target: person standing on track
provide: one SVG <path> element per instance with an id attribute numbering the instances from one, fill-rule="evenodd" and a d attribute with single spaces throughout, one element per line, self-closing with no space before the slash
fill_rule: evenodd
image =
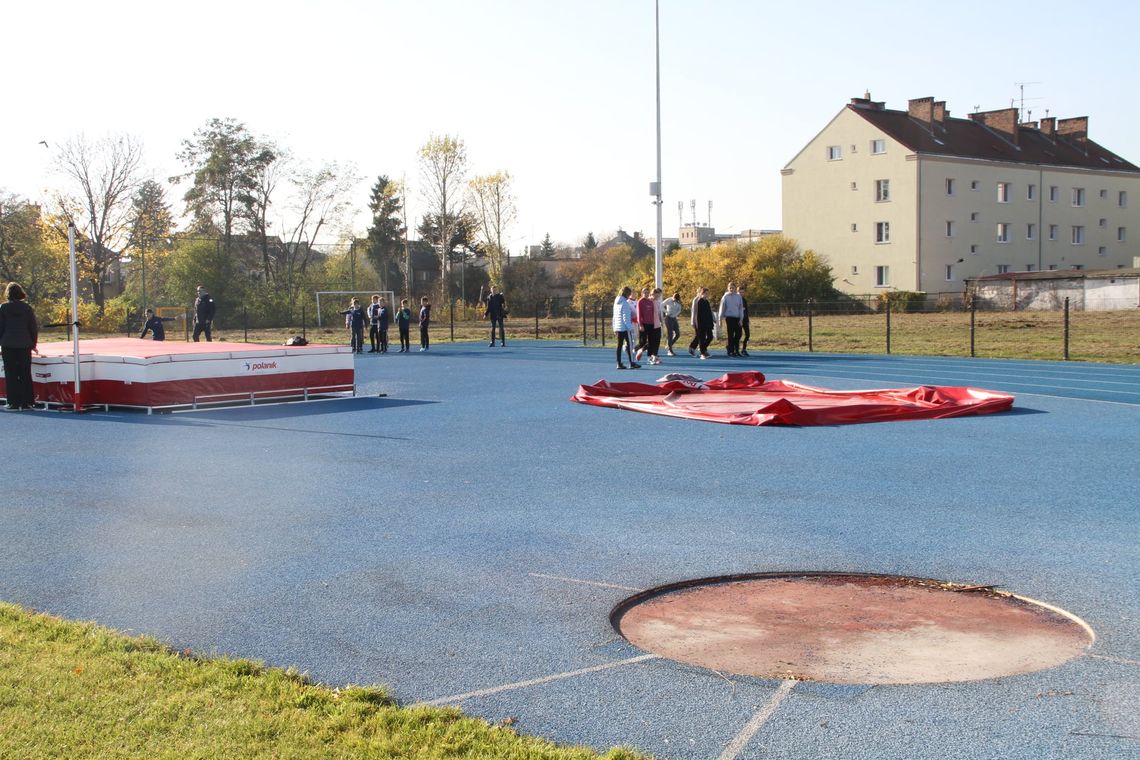
<path id="1" fill-rule="evenodd" d="M 743 301 L 734 282 L 729 282 L 725 293 L 720 301 L 719 318 L 725 322 L 727 331 L 727 355 L 731 357 L 740 357 L 741 320 L 743 316 Z"/>
<path id="2" fill-rule="evenodd" d="M 700 287 L 691 305 L 691 324 L 694 329 L 694 337 L 689 346 L 689 355 L 694 355 L 695 350 L 699 348 L 701 359 L 709 359 L 708 348 L 712 340 L 713 329 L 715 321 L 711 306 L 708 300 L 708 287 Z"/>
<path id="3" fill-rule="evenodd" d="M 366 312 L 361 306 L 358 298 L 351 298 L 350 308 L 340 313 L 346 316 L 347 325 L 350 331 L 352 349 L 356 353 L 363 353 L 363 333 L 366 316 Z"/>
<path id="4" fill-rule="evenodd" d="M 679 317 L 682 311 L 681 292 L 676 292 L 663 302 L 662 306 L 667 342 L 667 356 L 675 356 L 673 346 L 680 336 Z"/>
<path id="5" fill-rule="evenodd" d="M 743 286 L 738 286 L 738 292 L 741 298 L 743 314 L 741 321 L 742 340 L 741 338 L 739 355 L 743 357 L 748 357 L 747 347 L 750 337 L 750 324 L 748 308 L 748 304 L 744 294 L 744 290 Z"/>
<path id="6" fill-rule="evenodd" d="M 627 369 L 626 365 L 622 361 L 622 349 L 624 345 L 629 361 L 629 367 L 636 369 L 641 367 L 633 359 L 631 342 L 632 338 L 633 324 L 632 319 L 633 305 L 629 298 L 633 290 L 628 286 L 623 288 L 613 305 L 612 325 L 616 341 L 616 351 L 617 369 Z"/>
<path id="7" fill-rule="evenodd" d="M 6 409 L 13 411 L 33 409 L 35 401 L 35 396 L 32 373 L 31 355 L 38 352 L 38 324 L 34 310 L 26 302 L 26 293 L 18 283 L 10 281 L 5 290 L 6 302 L 0 306 L 0 353 L 4 370 L 6 389 Z"/>
<path id="8" fill-rule="evenodd" d="M 490 347 L 495 347 L 496 324 L 498 328 L 500 346 L 505 346 L 505 317 L 507 313 L 507 308 L 504 295 L 498 291 L 497 286 L 492 285 L 486 301 L 486 313 L 490 323 Z"/>
<path id="9" fill-rule="evenodd" d="M 410 327 L 411 313 L 408 300 L 409 299 L 405 298 L 400 301 L 400 309 L 396 312 L 395 319 L 398 329 L 399 338 L 401 347 L 399 352 L 403 353 L 410 352 Z"/>
<path id="10" fill-rule="evenodd" d="M 193 342 L 199 342 L 199 336 L 204 333 L 207 343 L 212 341 L 211 332 L 212 324 L 216 311 L 216 304 L 204 286 L 198 285 L 197 290 L 197 295 L 194 305 L 194 323 Z"/>
<path id="11" fill-rule="evenodd" d="M 421 305 L 419 313 L 419 321 L 421 346 L 420 351 L 425 352 L 429 350 L 430 346 L 429 328 L 430 324 L 431 306 L 427 296 L 421 297 Z"/>

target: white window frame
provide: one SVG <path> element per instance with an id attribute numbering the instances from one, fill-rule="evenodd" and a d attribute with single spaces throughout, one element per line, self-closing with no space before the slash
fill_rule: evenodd
<path id="1" fill-rule="evenodd" d="M 1127 208 L 1127 191 L 1122 190 L 1118 192 L 1118 206 L 1121 208 Z"/>
<path id="2" fill-rule="evenodd" d="M 975 223 L 979 221 L 979 212 L 970 212 L 970 221 Z"/>
<path id="3" fill-rule="evenodd" d="M 1010 223 L 997 223 L 996 236 L 996 242 L 1002 244 L 1010 243 Z"/>
<path id="4" fill-rule="evenodd" d="M 979 248 L 978 244 L 970 244 L 970 255 L 979 255 Z"/>
<path id="5" fill-rule="evenodd" d="M 1100 256 L 1106 256 L 1107 254 L 1107 250 L 1106 246 L 1099 246 L 1097 252 L 1099 257 Z"/>
<path id="6" fill-rule="evenodd" d="M 890 280 L 889 265 L 877 265 L 875 268 L 875 287 L 885 288 L 886 287 L 890 287 Z"/>
<path id="7" fill-rule="evenodd" d="M 1027 223 L 1026 232 L 1026 240 L 1036 240 L 1036 223 Z"/>
<path id="8" fill-rule="evenodd" d="M 881 155 L 886 153 L 886 144 L 885 139 L 874 139 L 870 141 L 870 151 L 872 155 Z"/>
<path id="9" fill-rule="evenodd" d="M 1036 184 L 1027 184 L 1027 200 L 1032 201 L 1036 199 Z"/>
<path id="10" fill-rule="evenodd" d="M 979 181 L 977 180 L 971 180 L 970 183 L 970 189 L 975 191 L 979 189 Z"/>
<path id="11" fill-rule="evenodd" d="M 1072 207 L 1085 207 L 1086 203 L 1086 193 L 1085 188 L 1077 187 L 1072 188 Z"/>
<path id="12" fill-rule="evenodd" d="M 890 244 L 890 232 L 889 221 L 883 221 L 881 222 L 875 222 L 874 236 L 875 244 Z"/>
<path id="13" fill-rule="evenodd" d="M 945 236 L 948 238 L 953 238 L 955 235 L 955 222 L 952 220 L 947 220 L 945 228 Z"/>
<path id="14" fill-rule="evenodd" d="M 1073 225 L 1071 229 L 1071 241 L 1072 245 L 1084 245 L 1085 241 L 1085 227 L 1082 225 Z"/>
<path id="15" fill-rule="evenodd" d="M 827 161 L 835 161 L 842 160 L 842 150 L 841 145 L 829 145 L 827 148 Z"/>
<path id="16" fill-rule="evenodd" d="M 1101 228 L 1107 228 L 1107 219 L 1105 218 L 1099 218 L 1098 222 L 1098 226 Z"/>
<path id="17" fill-rule="evenodd" d="M 1010 272 L 1010 265 L 1006 264 L 997 264 L 997 274 L 1005 274 Z"/>
<path id="18" fill-rule="evenodd" d="M 1057 241 L 1057 235 L 1059 227 L 1055 224 L 1049 224 L 1048 227 L 1048 240 L 1053 241 Z"/>
<path id="19" fill-rule="evenodd" d="M 945 267 L 945 281 L 953 281 L 953 265 L 947 264 Z"/>
<path id="20" fill-rule="evenodd" d="M 1127 236 L 1126 231 L 1126 227 L 1122 226 L 1117 228 L 1117 238 L 1118 242 L 1126 242 Z"/>
<path id="21" fill-rule="evenodd" d="M 880 179 L 875 181 L 875 203 L 890 202 L 890 179 Z"/>
<path id="22" fill-rule="evenodd" d="M 1059 195 L 1059 186 L 1051 185 L 1049 188 L 1049 196 L 1048 198 L 1050 202 L 1055 203 L 1058 201 Z"/>
<path id="23" fill-rule="evenodd" d="M 997 203 L 1010 203 L 1011 183 L 1007 182 L 997 182 Z"/>
<path id="24" fill-rule="evenodd" d="M 951 196 L 955 196 L 955 186 L 956 182 L 954 178 L 945 178 L 945 185 L 946 195 Z"/>

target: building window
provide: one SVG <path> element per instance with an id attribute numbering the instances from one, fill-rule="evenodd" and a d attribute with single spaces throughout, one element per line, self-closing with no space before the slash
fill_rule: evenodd
<path id="1" fill-rule="evenodd" d="M 953 281 L 953 265 L 945 265 L 945 277 L 946 281 Z"/>
<path id="2" fill-rule="evenodd" d="M 1031 201 L 1035 200 L 1036 196 L 1036 184 L 1027 184 L 1027 200 Z"/>
<path id="3" fill-rule="evenodd" d="M 997 274 L 1004 274 L 1009 273 L 1011 267 L 1007 264 L 998 264 L 997 267 Z"/>
<path id="4" fill-rule="evenodd" d="M 1058 229 L 1058 225 L 1054 224 L 1050 224 L 1048 227 L 1048 239 L 1052 241 L 1057 240 Z"/>
<path id="5" fill-rule="evenodd" d="M 890 243 L 889 228 L 889 222 L 875 222 L 875 242 L 878 244 Z"/>
<path id="6" fill-rule="evenodd" d="M 1054 264 L 1050 264 L 1049 266 L 1048 264 L 1048 270 L 1051 271 L 1055 271 L 1058 269 L 1058 265 Z"/>
<path id="7" fill-rule="evenodd" d="M 1120 242 L 1126 242 L 1126 227 L 1118 227 L 1117 234 L 1117 240 Z"/>
<path id="8" fill-rule="evenodd" d="M 1073 188 L 1072 193 L 1072 205 L 1075 207 L 1081 207 L 1085 206 L 1085 188 Z"/>
<path id="9" fill-rule="evenodd" d="M 1107 226 L 1107 219 L 1101 217 L 1098 221 L 1098 226 L 1102 228 L 1106 228 Z"/>
<path id="10" fill-rule="evenodd" d="M 997 226 L 996 241 L 999 243 L 1008 243 L 1010 239 L 1010 223 L 998 223 Z"/>
<path id="11" fill-rule="evenodd" d="M 979 251 L 979 248 L 977 244 L 971 244 L 970 247 L 970 253 L 973 255 L 977 255 Z"/>
<path id="12" fill-rule="evenodd" d="M 970 189 L 973 190 L 977 190 L 980 183 L 976 180 L 972 180 L 970 183 Z"/>
<path id="13" fill-rule="evenodd" d="M 884 202 L 890 200 L 890 191 L 889 180 L 885 179 L 875 181 L 875 198 L 876 202 Z"/>
<path id="14" fill-rule="evenodd" d="M 889 266 L 875 266 L 875 287 L 889 287 Z"/>
<path id="15" fill-rule="evenodd" d="M 829 161 L 841 160 L 842 156 L 841 146 L 835 145 L 827 147 L 827 157 Z"/>
<path id="16" fill-rule="evenodd" d="M 856 232 L 858 231 L 857 224 L 858 223 L 852 223 L 851 226 L 851 232 Z"/>
<path id="17" fill-rule="evenodd" d="M 1010 199 L 1010 183 L 1006 182 L 999 182 L 997 185 L 997 202 L 1002 203 L 1008 203 Z"/>
<path id="18" fill-rule="evenodd" d="M 1099 196 L 1102 200 L 1103 199 L 1107 198 L 1107 190 L 1105 189 L 1100 189 L 1099 192 Z"/>
<path id="19" fill-rule="evenodd" d="M 952 178 L 947 178 L 945 181 L 946 194 L 951 196 L 955 194 L 955 180 Z"/>
<path id="20" fill-rule="evenodd" d="M 1058 186 L 1049 186 L 1049 202 L 1057 202 L 1059 195 L 1059 190 Z"/>
<path id="21" fill-rule="evenodd" d="M 1083 265 L 1078 264 L 1076 265 L 1072 265 L 1071 268 L 1073 270 L 1077 270 L 1077 271 L 1085 269 Z"/>
<path id="22" fill-rule="evenodd" d="M 851 274 L 852 276 L 856 276 L 859 274 L 859 270 L 857 265 L 852 265 L 851 268 Z"/>
<path id="23" fill-rule="evenodd" d="M 1026 267 L 1025 271 L 1027 272 L 1031 272 L 1035 271 L 1035 265 L 1033 264 L 1027 264 Z"/>
<path id="24" fill-rule="evenodd" d="M 854 181 L 850 183 L 850 189 L 853 191 L 857 191 L 858 187 L 857 184 L 858 183 Z"/>
<path id="25" fill-rule="evenodd" d="M 979 216 L 978 212 L 971 212 L 970 217 L 970 221 L 973 222 L 978 222 L 979 218 Z"/>
<path id="26" fill-rule="evenodd" d="M 946 221 L 945 231 L 946 237 L 954 237 L 955 230 L 953 221 Z"/>
<path id="27" fill-rule="evenodd" d="M 875 155 L 885 154 L 886 148 L 885 140 L 881 139 L 871 140 L 871 153 Z"/>
<path id="28" fill-rule="evenodd" d="M 1027 226 L 1026 236 L 1027 240 L 1032 240 L 1036 239 L 1036 224 L 1032 223 L 1028 223 Z"/>
<path id="29" fill-rule="evenodd" d="M 1118 206 L 1121 208 L 1127 208 L 1127 191 L 1119 191 L 1118 196 Z"/>
<path id="30" fill-rule="evenodd" d="M 1107 252 L 1106 247 L 1104 246 L 1099 246 L 1098 249 L 1098 255 L 1101 256 L 1105 256 Z"/>
<path id="31" fill-rule="evenodd" d="M 1083 245 L 1085 241 L 1084 226 L 1078 225 L 1074 225 L 1072 228 L 1072 235 L 1071 237 L 1073 245 Z"/>

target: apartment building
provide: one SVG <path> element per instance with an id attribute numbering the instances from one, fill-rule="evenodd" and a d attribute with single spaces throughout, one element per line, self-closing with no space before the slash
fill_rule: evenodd
<path id="1" fill-rule="evenodd" d="M 1130 266 L 1140 251 L 1140 168 L 1088 138 L 1088 117 L 1019 122 L 1017 108 L 969 114 L 965 119 L 951 117 L 945 103 L 929 97 L 909 101 L 907 111 L 889 109 L 867 96 L 853 99 L 782 169 L 783 233 L 829 259 L 838 289 L 851 293 L 870 293 L 886 289 L 937 292 L 961 291 L 965 279 L 1005 273 L 1073 269 L 1099 270 Z"/>

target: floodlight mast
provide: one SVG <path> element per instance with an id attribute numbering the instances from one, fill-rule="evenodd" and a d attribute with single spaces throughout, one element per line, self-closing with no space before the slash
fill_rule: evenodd
<path id="1" fill-rule="evenodd" d="M 659 8 L 660 0 L 655 0 L 655 45 L 656 67 L 656 159 L 657 177 L 652 189 L 655 196 L 656 216 L 655 263 L 655 287 L 663 288 L 663 262 L 662 239 L 663 230 L 662 219 L 662 171 L 661 148 L 661 97 L 660 74 L 660 37 Z"/>

